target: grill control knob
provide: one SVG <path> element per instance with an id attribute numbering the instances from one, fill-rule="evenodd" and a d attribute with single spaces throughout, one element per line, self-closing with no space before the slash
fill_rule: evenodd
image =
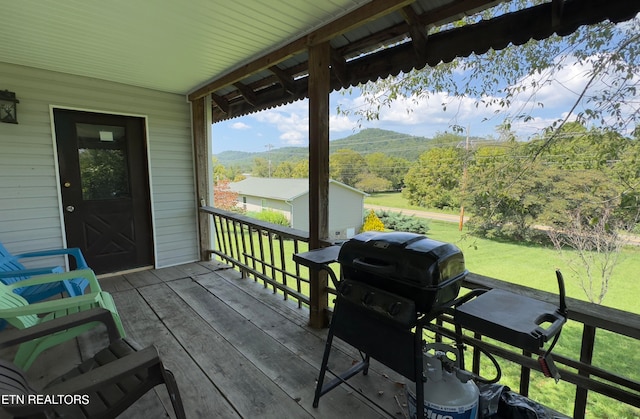
<path id="1" fill-rule="evenodd" d="M 373 301 L 375 293 L 370 291 L 371 292 L 367 292 L 362 298 L 362 302 L 366 305 L 370 305 Z"/>
<path id="2" fill-rule="evenodd" d="M 402 306 L 402 302 L 398 301 L 396 301 L 390 305 L 388 309 L 388 313 L 392 316 L 395 316 L 400 313 Z"/>

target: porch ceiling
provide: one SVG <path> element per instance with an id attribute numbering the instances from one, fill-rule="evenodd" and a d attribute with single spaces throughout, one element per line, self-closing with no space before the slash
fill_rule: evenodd
<path id="1" fill-rule="evenodd" d="M 307 97 L 308 46 L 327 41 L 331 47 L 331 89 L 341 88 L 464 56 L 547 37 L 554 33 L 569 35 L 580 26 L 607 20 L 618 21 L 630 19 L 640 11 L 640 2 L 625 0 L 556 0 L 493 19 L 442 32 L 427 34 L 433 26 L 459 19 L 497 4 L 501 0 L 276 0 L 272 1 L 254 0 L 231 1 L 225 0 L 157 0 L 153 2 L 142 0 L 23 0 L 8 2 L 0 15 L 0 61 L 108 80 L 162 91 L 185 94 L 192 100 L 211 94 L 213 101 L 213 121 L 223 120 Z"/>
<path id="2" fill-rule="evenodd" d="M 363 4 L 368 0 L 324 0 L 320 1 L 282 0 L 269 1 L 259 0 L 230 1 L 226 0 L 116 0 L 110 1 L 88 0 L 22 0 L 4 2 L 0 16 L 0 61 L 107 80 L 169 92 L 185 94 L 196 87 L 286 43 L 291 39 L 300 37 Z"/>

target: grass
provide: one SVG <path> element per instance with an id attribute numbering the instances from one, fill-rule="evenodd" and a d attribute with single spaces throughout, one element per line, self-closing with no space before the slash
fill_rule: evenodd
<path id="1" fill-rule="evenodd" d="M 464 230 L 459 232 L 457 223 L 430 220 L 428 236 L 433 239 L 457 245 L 463 252 L 467 269 L 474 273 L 550 292 L 557 293 L 557 283 L 554 274 L 556 267 L 563 272 L 567 287 L 567 296 L 587 301 L 586 295 L 580 286 L 578 278 L 572 276 L 566 263 L 552 247 L 544 247 L 483 239 L 471 236 Z M 637 299 L 640 294 L 640 282 L 635 280 L 640 269 L 640 247 L 628 246 L 622 251 L 619 263 L 615 268 L 608 293 L 602 305 L 638 314 L 640 314 L 640 307 L 637 303 Z M 367 198 L 366 202 L 376 205 L 393 206 L 401 200 L 406 202 L 399 193 L 375 194 L 377 204 L 369 201 L 372 197 Z"/>
<path id="2" fill-rule="evenodd" d="M 557 285 L 554 272 L 557 267 L 564 273 L 568 297 L 587 301 L 587 297 L 579 284 L 578 278 L 572 277 L 566 263 L 553 248 L 487 240 L 471 236 L 465 231 L 459 231 L 457 223 L 430 220 L 428 237 L 456 244 L 464 253 L 466 266 L 471 272 L 550 292 L 557 293 Z M 634 380 L 640 380 L 640 371 L 637 367 L 640 362 L 640 349 L 638 340 L 625 337 L 598 329 L 593 365 Z M 640 315 L 640 306 L 636 303 L 640 292 L 640 282 L 635 280 L 640 269 L 640 247 L 629 246 L 623 250 L 619 263 L 615 268 L 608 293 L 602 305 Z M 533 371 L 529 397 L 571 416 L 576 387 L 562 381 L 556 385 L 553 380 L 547 379 Z M 589 392 L 587 418 L 640 418 L 640 410 L 595 393 Z M 562 335 L 554 352 L 572 358 L 578 358 L 581 343 L 582 329 L 580 324 L 570 321 L 564 326 Z M 371 204 L 408 209 L 432 210 L 408 205 L 399 193 L 389 194 L 377 194 L 364 201 Z M 502 383 L 517 391 L 520 367 L 505 360 L 499 360 L 503 371 Z M 487 377 L 492 377 L 493 371 L 489 367 L 485 372 Z"/>
<path id="3" fill-rule="evenodd" d="M 365 204 L 385 206 L 401 209 L 407 209 L 418 210 L 451 214 L 458 214 L 460 209 L 452 209 L 427 208 L 409 204 L 400 192 L 388 192 L 386 193 L 374 193 L 365 198 Z"/>

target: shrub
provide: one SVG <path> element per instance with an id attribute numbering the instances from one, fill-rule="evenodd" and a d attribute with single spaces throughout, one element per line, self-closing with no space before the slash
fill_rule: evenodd
<path id="1" fill-rule="evenodd" d="M 422 234 L 426 234 L 429 230 L 428 221 L 421 218 L 396 212 L 381 210 L 374 212 L 379 219 L 384 224 L 385 228 L 396 231 L 402 231 Z"/>
<path id="2" fill-rule="evenodd" d="M 258 219 L 262 221 L 288 227 L 291 225 L 289 221 L 284 214 L 278 211 L 272 210 L 264 210 L 259 212 L 250 212 L 246 214 L 249 216 Z"/>
<path id="3" fill-rule="evenodd" d="M 377 217 L 376 213 L 371 209 L 365 217 L 363 225 L 361 230 L 362 232 L 369 231 L 384 231 L 385 227 L 382 221 Z"/>

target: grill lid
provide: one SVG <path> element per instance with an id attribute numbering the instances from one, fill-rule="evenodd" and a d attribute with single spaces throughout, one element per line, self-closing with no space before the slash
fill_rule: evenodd
<path id="1" fill-rule="evenodd" d="M 413 299 L 420 311 L 427 312 L 436 306 L 445 305 L 457 296 L 461 283 L 467 272 L 465 268 L 462 252 L 454 245 L 433 240 L 419 234 L 404 232 L 366 232 L 357 235 L 342 245 L 338 258 L 341 265 L 344 278 L 365 283 L 392 293 Z"/>

